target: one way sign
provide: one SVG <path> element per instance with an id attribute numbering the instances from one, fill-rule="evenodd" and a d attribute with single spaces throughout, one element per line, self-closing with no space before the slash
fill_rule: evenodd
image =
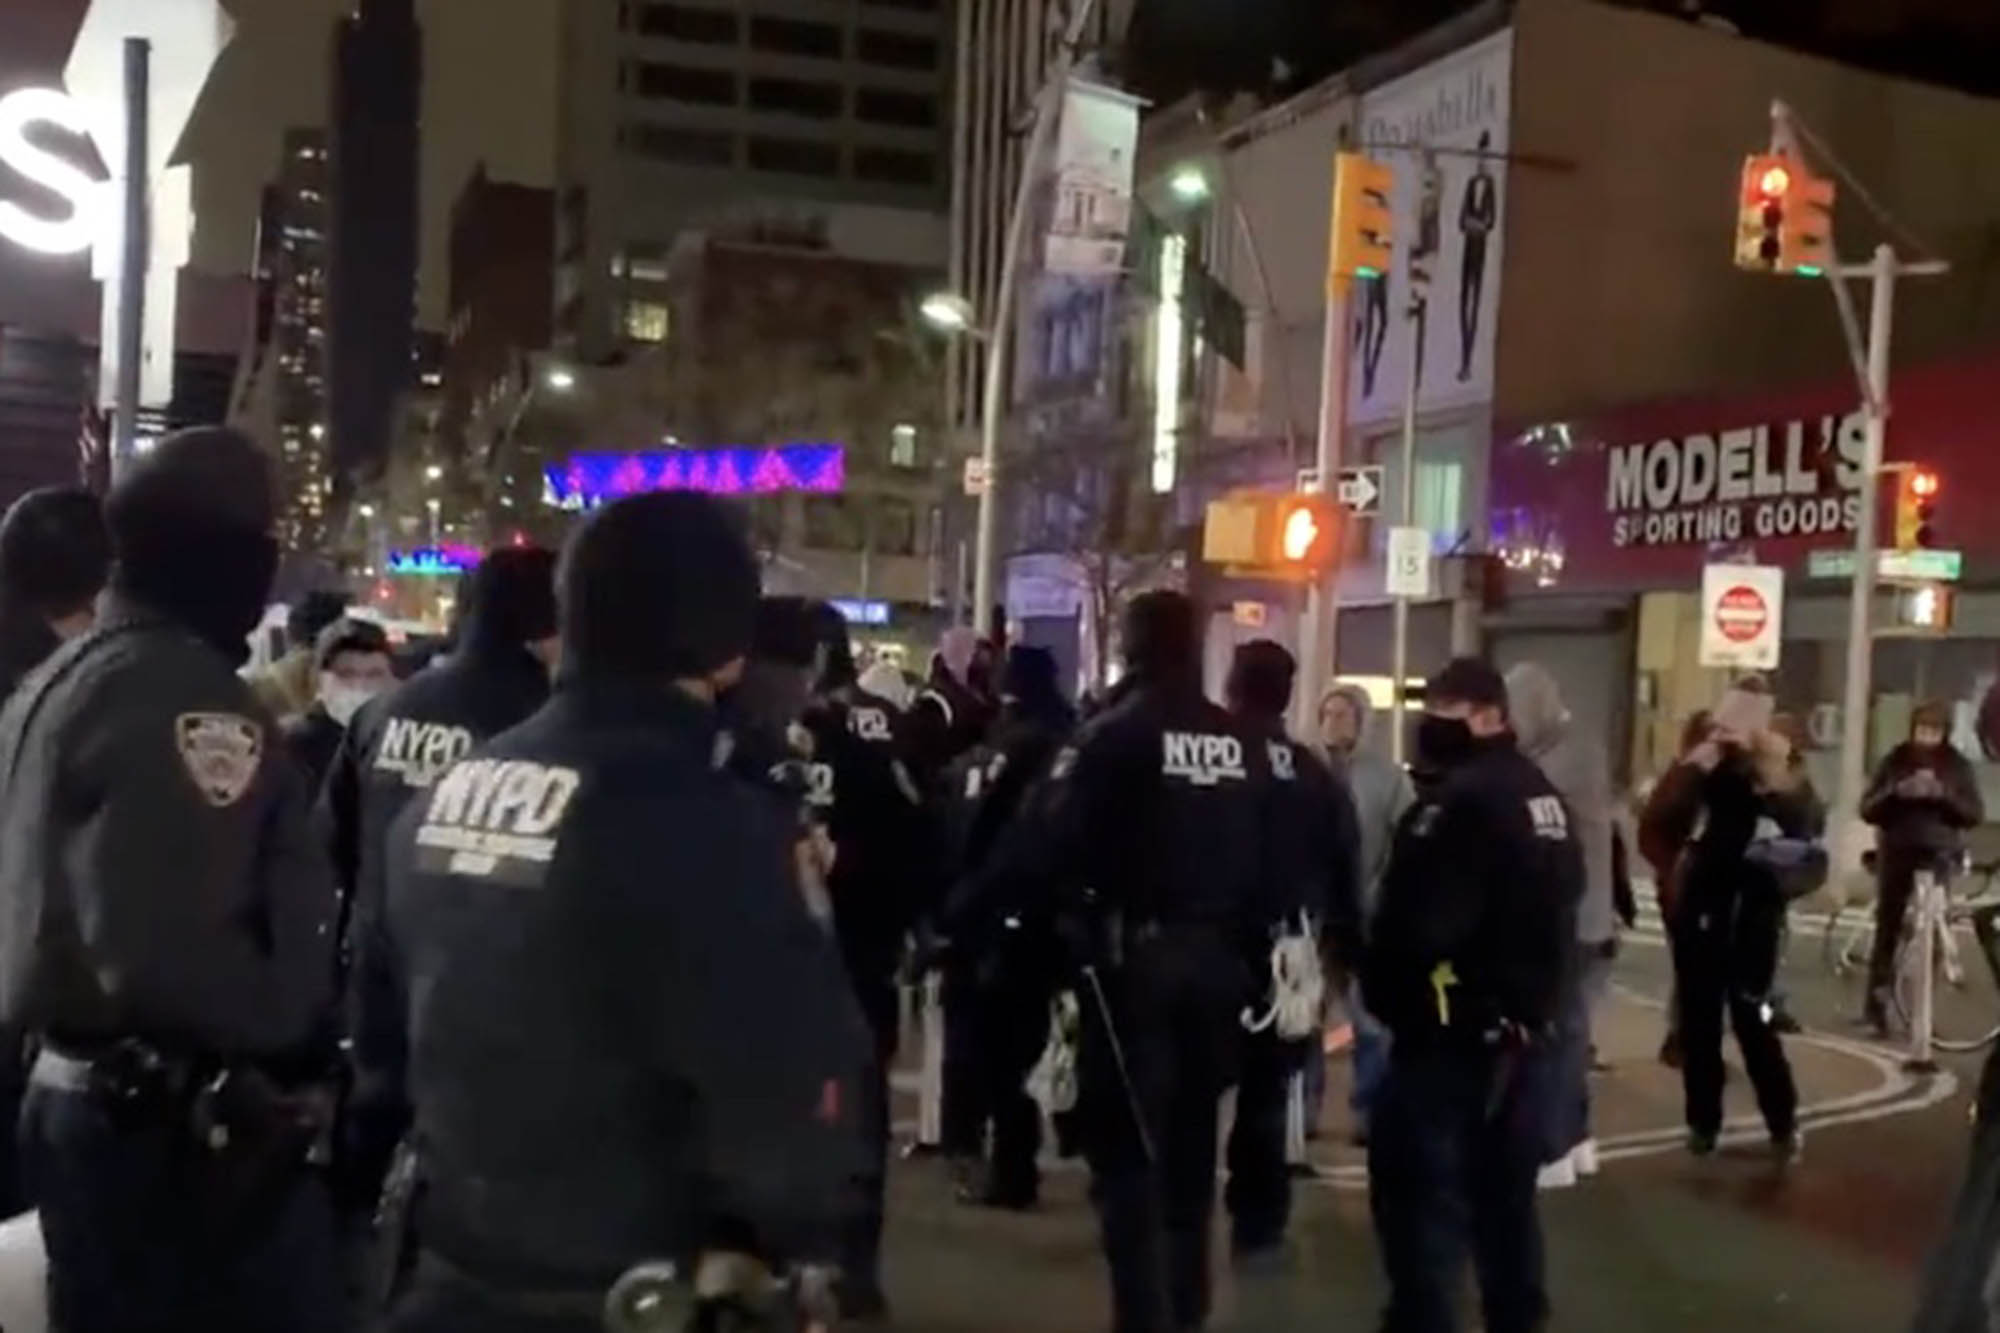
<path id="1" fill-rule="evenodd" d="M 1337 498 L 1342 507 L 1357 515 L 1371 514 L 1377 511 L 1382 493 L 1382 481 L 1383 469 L 1379 464 L 1341 469 L 1338 475 Z"/>

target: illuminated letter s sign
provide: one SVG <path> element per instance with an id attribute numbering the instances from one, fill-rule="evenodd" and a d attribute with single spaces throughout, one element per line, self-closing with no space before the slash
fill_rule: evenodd
<path id="1" fill-rule="evenodd" d="M 25 89 L 0 99 L 0 160 L 26 179 L 56 194 L 68 205 L 68 217 L 42 217 L 10 202 L 0 201 L 0 234 L 26 247 L 49 255 L 67 255 L 90 250 L 100 236 L 104 187 L 77 166 L 29 141 L 28 130 L 32 125 L 49 125 L 82 138 L 90 133 L 81 105 L 63 93 L 44 89 Z"/>

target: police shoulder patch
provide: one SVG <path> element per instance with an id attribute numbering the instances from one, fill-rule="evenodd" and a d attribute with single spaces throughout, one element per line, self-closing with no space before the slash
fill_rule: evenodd
<path id="1" fill-rule="evenodd" d="M 241 714 L 196 712 L 182 714 L 176 719 L 174 740 L 181 758 L 195 786 L 211 806 L 224 809 L 237 803 L 248 791 L 261 767 L 265 746 L 265 729 L 256 721 Z"/>

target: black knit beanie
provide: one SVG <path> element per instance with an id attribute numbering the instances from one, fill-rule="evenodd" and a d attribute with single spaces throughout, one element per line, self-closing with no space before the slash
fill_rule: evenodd
<path id="1" fill-rule="evenodd" d="M 1194 604 L 1186 595 L 1168 589 L 1145 592 L 1132 600 L 1125 612 L 1123 645 L 1125 658 L 1133 673 L 1154 680 L 1198 678 L 1200 667 L 1199 639 Z"/>
<path id="2" fill-rule="evenodd" d="M 1291 653 L 1275 641 L 1262 639 L 1244 643 L 1235 650 L 1226 692 L 1234 706 L 1261 717 L 1282 717 L 1291 703 L 1297 665 Z"/>
<path id="3" fill-rule="evenodd" d="M 464 603 L 457 632 L 461 647 L 476 651 L 483 648 L 516 648 L 553 637 L 559 628 L 555 588 L 556 556 L 544 548 L 532 546 L 508 546 L 490 550 L 464 582 Z"/>
<path id="4" fill-rule="evenodd" d="M 654 492 L 621 499 L 593 513 L 569 540 L 559 580 L 566 672 L 576 676 L 620 674 L 679 679 L 702 678 L 748 653 L 757 612 L 760 573 L 742 515 L 722 501 L 693 492 Z"/>

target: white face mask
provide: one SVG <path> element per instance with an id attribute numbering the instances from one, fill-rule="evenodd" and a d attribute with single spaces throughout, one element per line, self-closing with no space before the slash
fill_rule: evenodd
<path id="1" fill-rule="evenodd" d="M 377 691 L 365 686 L 354 686 L 329 678 L 322 683 L 319 695 L 319 702 L 328 715 L 342 727 L 348 726 L 359 709 L 376 695 Z"/>

